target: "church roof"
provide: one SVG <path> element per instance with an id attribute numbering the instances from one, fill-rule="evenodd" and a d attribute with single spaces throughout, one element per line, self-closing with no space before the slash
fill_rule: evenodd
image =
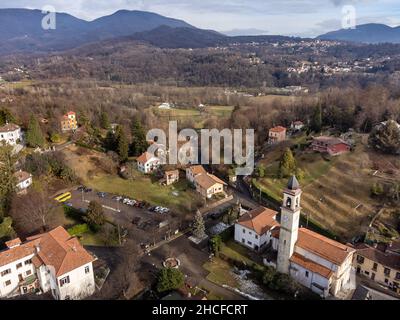
<path id="1" fill-rule="evenodd" d="M 294 253 L 290 259 L 291 262 L 300 266 L 307 270 L 312 271 L 310 272 L 316 273 L 327 279 L 328 279 L 332 276 L 333 272 L 329 269 L 297 253 Z"/>
<path id="2" fill-rule="evenodd" d="M 289 190 L 298 190 L 300 187 L 300 185 L 295 175 L 294 175 L 289 179 L 287 187 Z"/>

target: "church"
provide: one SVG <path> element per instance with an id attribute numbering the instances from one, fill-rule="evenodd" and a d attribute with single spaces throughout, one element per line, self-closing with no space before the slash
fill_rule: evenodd
<path id="1" fill-rule="evenodd" d="M 265 263 L 276 267 L 277 271 L 283 273 L 288 274 L 299 283 L 323 297 L 331 295 L 336 296 L 350 288 L 350 278 L 352 271 L 352 261 L 355 250 L 349 246 L 345 245 L 305 228 L 299 227 L 301 208 L 301 197 L 302 191 L 297 179 L 294 175 L 290 179 L 287 186 L 283 192 L 283 203 L 281 207 L 281 216 L 280 223 L 266 219 L 269 223 L 264 227 L 258 226 L 258 229 L 268 233 L 269 242 L 267 243 L 277 255 L 276 261 L 269 261 Z M 257 219 L 258 225 L 261 217 L 250 211 L 237 222 L 240 227 L 240 221 Z M 241 227 L 237 228 L 235 224 L 235 240 L 239 242 Z M 258 239 L 266 236 L 262 234 L 257 234 Z M 276 216 L 268 210 L 269 217 Z M 258 212 L 263 211 L 258 208 L 254 210 Z M 248 222 L 248 226 L 252 225 Z"/>

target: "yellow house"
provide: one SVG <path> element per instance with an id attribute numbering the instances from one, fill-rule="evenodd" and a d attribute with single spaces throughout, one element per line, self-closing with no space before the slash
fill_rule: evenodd
<path id="1" fill-rule="evenodd" d="M 203 197 L 208 198 L 210 198 L 215 195 L 224 192 L 224 185 L 226 185 L 226 183 L 221 180 L 217 177 L 211 174 L 207 173 L 203 174 L 201 174 L 196 176 L 194 179 L 194 184 L 196 188 L 196 191 L 200 193 Z"/>
<path id="2" fill-rule="evenodd" d="M 61 122 L 61 128 L 63 132 L 67 131 L 76 130 L 78 127 L 76 116 L 76 113 L 72 111 L 70 111 L 62 117 Z"/>
<path id="3" fill-rule="evenodd" d="M 354 259 L 353 264 L 357 271 L 357 273 L 365 276 L 380 284 L 385 286 L 394 291 L 400 294 L 400 255 L 392 245 L 384 245 L 370 246 L 364 243 L 355 246 L 356 252 Z"/>

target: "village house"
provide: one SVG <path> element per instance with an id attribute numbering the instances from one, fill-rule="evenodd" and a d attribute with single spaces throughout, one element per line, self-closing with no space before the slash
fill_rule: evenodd
<path id="1" fill-rule="evenodd" d="M 286 140 L 286 128 L 281 126 L 276 126 L 278 127 L 271 128 L 269 131 L 269 136 L 268 143 L 271 144 L 276 144 Z"/>
<path id="2" fill-rule="evenodd" d="M 272 230 L 280 225 L 276 220 L 277 212 L 273 210 L 262 207 L 258 207 L 258 208 L 246 213 L 238 219 L 237 223 L 235 223 L 235 230 L 234 237 L 235 241 L 253 250 L 258 251 L 263 249 L 267 245 L 271 242 Z"/>
<path id="3" fill-rule="evenodd" d="M 304 127 L 304 123 L 301 121 L 294 121 L 293 123 L 292 121 L 291 128 L 291 129 L 295 131 L 299 131 L 303 129 Z"/>
<path id="4" fill-rule="evenodd" d="M 27 189 L 32 185 L 32 175 L 29 173 L 21 170 L 16 172 L 15 171 L 14 175 L 16 182 L 16 188 L 19 194 L 20 193 L 26 193 Z"/>
<path id="5" fill-rule="evenodd" d="M 186 177 L 189 182 L 193 184 L 196 189 L 202 196 L 206 198 L 210 198 L 218 194 L 224 193 L 224 187 L 226 183 L 214 175 L 207 173 L 203 166 L 200 165 L 190 166 L 190 167 L 186 169 Z"/>
<path id="6" fill-rule="evenodd" d="M 78 127 L 76 113 L 72 111 L 71 111 L 66 114 L 62 116 L 61 123 L 61 129 L 63 132 L 76 130 Z"/>
<path id="7" fill-rule="evenodd" d="M 66 230 L 60 226 L 48 232 L 28 238 L 24 243 L 19 238 L 6 242 L 7 248 L 0 252 L 0 298 L 7 298 L 27 293 L 50 292 L 55 299 L 59 300 L 78 299 L 82 299 L 93 294 L 95 290 L 95 283 L 93 269 L 93 262 L 95 258 L 85 250 L 76 238 L 70 236 Z"/>
<path id="8" fill-rule="evenodd" d="M 145 174 L 151 173 L 159 168 L 161 164 L 161 160 L 159 158 L 148 152 L 144 152 L 141 156 L 137 158 L 137 167 L 139 171 Z"/>
<path id="9" fill-rule="evenodd" d="M 164 174 L 164 180 L 166 185 L 168 186 L 175 183 L 175 182 L 179 181 L 179 174 L 180 176 L 179 170 L 172 170 L 168 171 L 165 171 Z"/>
<path id="10" fill-rule="evenodd" d="M 333 137 L 323 136 L 319 136 L 321 137 L 315 137 L 312 142 L 311 147 L 313 151 L 322 153 L 326 153 L 332 156 L 335 156 L 343 154 L 349 152 L 351 148 L 349 144 L 342 139 Z"/>
<path id="11" fill-rule="evenodd" d="M 356 252 L 353 262 L 353 264 L 356 269 L 358 274 L 364 275 L 377 283 L 386 287 L 400 294 L 400 243 L 396 243 L 394 248 L 392 243 L 387 245 L 383 244 L 372 246 L 364 243 L 354 245 Z"/>
<path id="12" fill-rule="evenodd" d="M 13 146 L 17 144 L 19 144 L 22 139 L 22 133 L 21 128 L 17 125 L 10 123 L 8 123 L 1 127 L 0 128 L 0 141 L 4 141 L 5 143 Z"/>

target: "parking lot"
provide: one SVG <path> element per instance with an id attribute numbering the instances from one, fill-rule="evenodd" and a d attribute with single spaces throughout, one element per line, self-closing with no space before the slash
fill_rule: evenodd
<path id="1" fill-rule="evenodd" d="M 166 208 L 162 210 L 162 206 L 156 210 L 159 212 L 154 211 L 155 207 L 151 207 L 145 203 L 136 203 L 134 199 L 130 199 L 110 194 L 102 193 L 88 189 L 86 190 L 76 189 L 71 192 L 72 198 L 65 203 L 77 209 L 86 210 L 91 200 L 94 200 L 101 204 L 108 219 L 114 223 L 128 230 L 128 236 L 133 237 L 135 241 L 141 244 L 146 245 L 152 244 L 161 241 L 175 233 L 177 229 L 181 229 L 180 219 L 176 217 Z"/>

